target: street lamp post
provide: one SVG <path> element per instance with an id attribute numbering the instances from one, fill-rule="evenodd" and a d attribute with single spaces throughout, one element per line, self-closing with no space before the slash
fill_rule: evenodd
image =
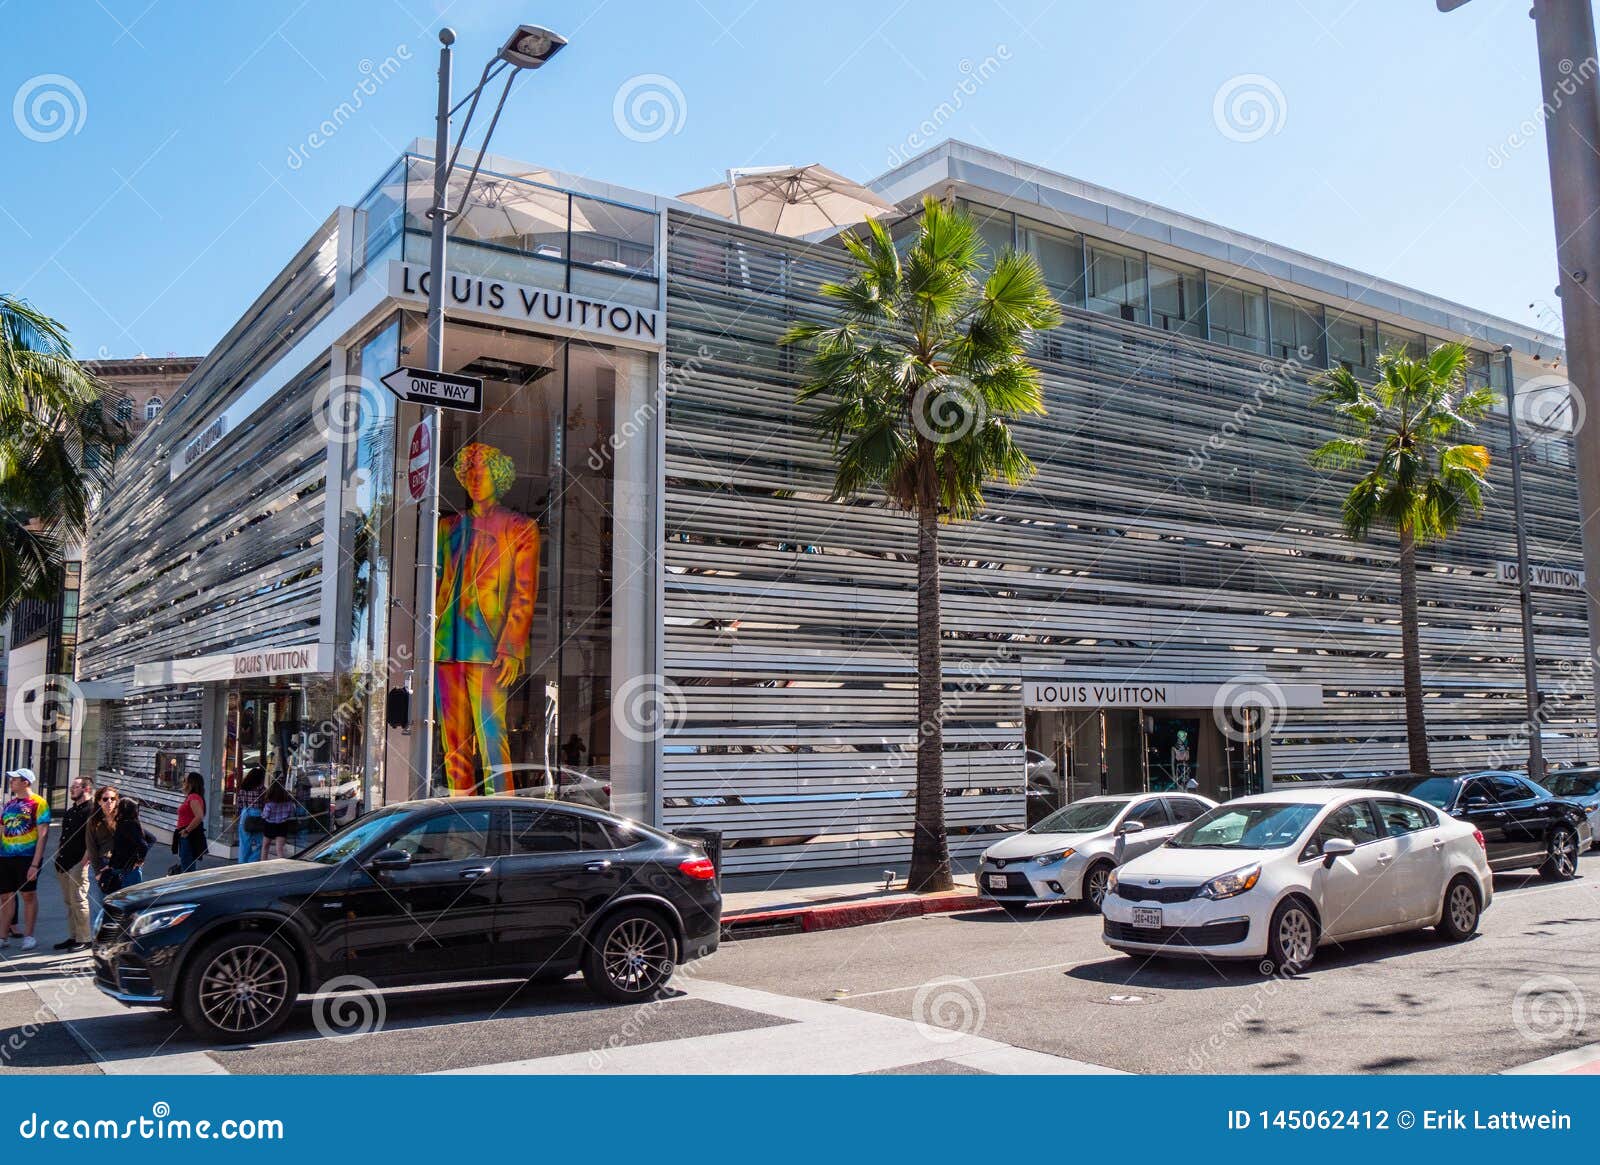
<path id="1" fill-rule="evenodd" d="M 1515 376 L 1509 345 L 1501 349 L 1504 361 L 1513 494 L 1513 514 L 1523 646 L 1527 713 L 1525 722 L 1529 725 L 1528 755 L 1529 777 L 1538 783 L 1544 780 L 1544 764 L 1542 752 L 1542 699 L 1538 685 L 1537 658 L 1522 482 L 1522 445 L 1519 432 L 1515 391 Z"/>
<path id="2" fill-rule="evenodd" d="M 1600 94 L 1596 90 L 1596 39 L 1591 0 L 1533 0 L 1530 15 L 1535 21 L 1556 240 L 1564 340 L 1571 390 L 1581 403 L 1579 419 L 1596 418 L 1595 424 L 1580 423 L 1575 433 L 1586 602 L 1592 663 L 1600 663 L 1600 496 L 1600 215 L 1600 158 L 1595 137 L 1600 121 Z M 1438 9 L 1447 12 L 1463 6 L 1468 0 L 1435 0 Z M 1590 686 L 1600 714 L 1600 687 Z"/>
<path id="3" fill-rule="evenodd" d="M 538 69 L 568 43 L 564 37 L 539 26 L 520 25 L 486 66 L 477 86 L 455 106 L 451 105 L 453 29 L 441 29 L 432 199 L 427 214 L 431 224 L 426 357 L 428 371 L 444 372 L 443 338 L 445 285 L 447 280 L 446 241 L 448 224 L 466 204 L 515 77 L 522 70 Z M 411 706 L 412 794 L 427 795 L 432 785 L 436 563 L 442 456 L 439 443 L 441 409 L 437 406 L 423 406 L 432 469 L 420 507 L 416 554 L 414 669 Z M 501 73 L 506 73 L 505 83 L 456 208 L 449 208 L 449 181 L 485 85 Z M 450 142 L 452 117 L 464 104 L 469 106 L 453 151 Z"/>

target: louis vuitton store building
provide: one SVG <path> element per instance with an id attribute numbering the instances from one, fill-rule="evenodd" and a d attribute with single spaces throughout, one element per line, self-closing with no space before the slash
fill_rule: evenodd
<path id="1" fill-rule="evenodd" d="M 418 440 L 419 406 L 398 401 L 379 380 L 422 356 L 429 158 L 413 151 L 315 234 L 132 447 L 97 524 L 85 582 L 78 678 L 119 694 L 99 707 L 99 769 L 161 812 L 177 804 L 173 773 L 205 772 L 219 822 L 250 768 L 285 782 L 316 829 L 409 795 L 518 788 L 605 805 L 656 824 L 722 829 L 730 870 L 903 862 L 908 852 L 916 743 L 914 525 L 875 498 L 833 502 L 830 457 L 795 400 L 801 357 L 775 343 L 790 323 L 822 310 L 817 285 L 844 272 L 837 241 L 792 239 L 746 228 L 675 201 L 491 159 L 452 235 L 445 368 L 484 381 L 483 412 L 446 412 L 436 450 Z M 1334 360 L 1368 371 L 1381 348 L 1467 339 L 1482 381 L 1539 376 L 1558 353 L 1535 331 L 985 151 L 946 142 L 876 180 L 881 195 L 910 209 L 926 191 L 968 202 L 991 244 L 1036 254 L 1067 318 L 1036 346 L 1049 412 L 1017 426 L 1039 474 L 943 535 L 947 820 L 958 857 L 1027 822 L 1036 803 L 1194 781 L 1218 798 L 1317 773 L 1405 767 L 1394 550 L 1341 535 L 1338 488 L 1305 465 L 1322 432 L 1307 376 Z M 1448 544 L 1421 552 L 1424 671 L 1435 765 L 1444 770 L 1522 761 L 1514 742 L 1524 715 L 1516 591 L 1495 570 L 1511 553 L 1509 506 L 1495 505 Z M 1581 593 L 1537 591 L 1540 679 L 1551 706 L 1545 752 L 1554 762 L 1593 758 L 1596 732 Z M 412 772 L 404 694 L 415 678 L 416 485 L 440 473 L 434 765 Z M 1569 435 L 1539 433 L 1526 470 L 1532 560 L 1559 570 L 1577 553 L 1577 504 Z M 1499 496 L 1509 498 L 1504 418 L 1486 426 Z"/>

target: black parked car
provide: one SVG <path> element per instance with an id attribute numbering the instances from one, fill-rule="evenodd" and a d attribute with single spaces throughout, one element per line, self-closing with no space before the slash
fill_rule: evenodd
<path id="1" fill-rule="evenodd" d="M 293 858 L 219 868 L 155 880 L 111 895 L 92 949 L 97 987 L 126 1004 L 174 1008 L 195 1032 L 215 1040 L 259 1039 L 282 1025 L 297 997 L 341 976 L 360 976 L 382 987 L 472 978 L 560 979 L 580 969 L 590 989 L 605 999 L 628 1003 L 657 996 L 680 963 L 714 952 L 719 940 L 721 899 L 712 863 L 699 846 L 600 810 L 508 797 L 409 802 L 374 811 Z"/>
<path id="2" fill-rule="evenodd" d="M 1491 869 L 1497 872 L 1534 867 L 1548 880 L 1564 880 L 1576 877 L 1579 851 L 1591 845 L 1592 835 L 1586 812 L 1577 803 L 1555 796 L 1520 774 L 1493 771 L 1462 775 L 1413 775 L 1360 779 L 1349 784 L 1413 796 L 1475 826 L 1482 833 Z"/>

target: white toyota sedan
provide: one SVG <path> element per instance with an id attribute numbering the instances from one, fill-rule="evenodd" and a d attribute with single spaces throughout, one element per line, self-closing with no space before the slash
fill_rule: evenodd
<path id="1" fill-rule="evenodd" d="M 1281 790 L 1231 801 L 1210 810 L 1163 845 L 1127 863 L 1114 873 L 1103 903 L 1105 943 L 1130 954 L 1263 959 L 1290 973 L 1309 965 L 1319 944 L 1434 926 L 1447 938 L 1458 942 L 1473 935 L 1494 891 L 1482 835 L 1470 824 L 1453 819 L 1415 798 L 1368 789 Z"/>
<path id="2" fill-rule="evenodd" d="M 1172 792 L 1160 794 L 1119 794 L 1086 798 L 1056 810 L 1023 833 L 1011 835 L 984 850 L 977 873 L 979 894 L 1016 914 L 1035 902 L 1070 900 L 1101 906 L 1110 874 L 1119 862 L 1154 848 L 1215 806 L 1215 802 L 1195 794 Z"/>

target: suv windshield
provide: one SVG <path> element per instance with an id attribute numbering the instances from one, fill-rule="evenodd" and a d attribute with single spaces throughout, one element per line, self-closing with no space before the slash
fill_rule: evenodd
<path id="1" fill-rule="evenodd" d="M 338 832 L 315 844 L 297 856 L 301 860 L 311 861 L 329 865 L 336 864 L 355 854 L 391 826 L 403 813 L 397 809 L 381 809 L 365 816 Z"/>
<path id="2" fill-rule="evenodd" d="M 1106 828 L 1124 806 L 1124 801 L 1086 801 L 1062 807 L 1042 819 L 1027 832 L 1036 833 L 1077 833 L 1097 831 Z"/>
<path id="3" fill-rule="evenodd" d="M 1218 806 L 1191 824 L 1166 844 L 1173 848 L 1214 849 L 1273 849 L 1288 846 L 1297 839 L 1321 809 L 1317 804 L 1264 802 L 1237 806 Z"/>
<path id="4" fill-rule="evenodd" d="M 1426 802 L 1438 808 L 1445 808 L 1453 799 L 1458 783 L 1455 777 L 1398 777 L 1361 782 L 1361 787 L 1387 792 L 1404 794 Z"/>
<path id="5" fill-rule="evenodd" d="M 1600 788 L 1600 774 L 1570 774 L 1566 775 L 1556 774 L 1545 783 L 1550 792 L 1557 796 L 1568 797 L 1587 796 L 1594 795 Z"/>

